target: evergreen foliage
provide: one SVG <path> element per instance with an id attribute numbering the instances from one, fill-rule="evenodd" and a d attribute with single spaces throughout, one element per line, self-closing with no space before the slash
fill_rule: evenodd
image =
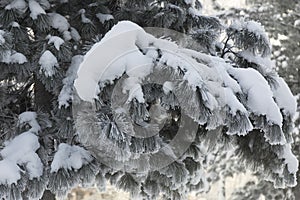
<path id="1" fill-rule="evenodd" d="M 104 190 L 106 180 L 121 189 L 130 192 L 132 196 L 141 199 L 154 199 L 162 195 L 164 199 L 185 199 L 189 191 L 208 191 L 208 181 L 214 178 L 207 175 L 218 156 L 223 157 L 227 148 L 234 146 L 235 154 L 255 169 L 262 169 L 268 178 L 279 187 L 294 186 L 296 182 L 293 155 L 289 150 L 292 142 L 291 132 L 293 111 L 283 102 L 282 95 L 289 94 L 289 90 L 271 66 L 270 56 L 271 48 L 267 37 L 261 26 L 252 21 L 240 21 L 227 26 L 222 24 L 218 18 L 201 15 L 201 2 L 194 0 L 90 0 L 84 1 L 52 0 L 7 0 L 0 3 L 0 91 L 0 122 L 0 198 L 13 200 L 22 199 L 40 199 L 46 189 L 60 198 L 65 196 L 69 190 L 78 185 L 85 187 L 96 184 L 100 190 Z M 158 84 L 144 84 L 141 89 L 144 95 L 145 103 L 133 98 L 129 105 L 130 116 L 118 115 L 112 104 L 112 89 L 118 81 L 108 84 L 98 83 L 103 87 L 93 108 L 88 103 L 80 101 L 73 91 L 73 82 L 83 57 L 117 22 L 123 20 L 129 20 L 143 27 L 158 27 L 171 29 L 188 35 L 200 44 L 195 49 L 202 51 L 190 56 L 207 69 L 221 66 L 220 71 L 228 64 L 228 72 L 224 73 L 231 82 L 226 90 L 225 83 L 222 87 L 235 101 L 218 108 L 213 100 L 217 99 L 218 93 L 212 88 L 198 87 L 193 88 L 182 78 L 188 76 L 188 71 L 182 65 L 175 69 L 166 61 L 175 59 L 174 55 L 168 58 L 157 48 L 158 55 L 156 61 L 165 61 L 165 68 L 161 68 L 161 72 L 169 75 L 174 80 L 179 80 L 176 96 Z M 164 168 L 150 171 L 148 165 L 143 166 L 147 173 L 141 174 L 108 166 L 97 156 L 107 141 L 115 144 L 110 156 L 119 161 L 124 162 L 133 155 L 148 154 L 156 152 L 165 144 L 171 141 L 180 127 L 180 121 L 184 116 L 183 109 L 192 120 L 190 125 L 198 127 L 195 139 L 190 140 L 188 132 L 183 140 L 191 143 L 185 153 Z M 233 84 L 242 85 L 244 78 L 239 75 L 249 73 L 256 79 L 263 82 L 267 97 L 279 111 L 276 116 L 260 113 L 255 106 L 249 103 L 249 98 L 259 96 L 255 91 L 247 90 L 247 83 L 232 92 Z M 132 136 L 133 132 L 150 134 L 159 130 L 160 134 L 145 139 Z M 218 41 L 222 31 L 226 31 L 228 40 L 223 43 Z M 154 108 L 161 110 L 154 124 L 148 117 L 158 113 Z M 244 108 L 233 113 L 231 103 Z M 165 124 L 160 128 L 160 119 L 167 114 Z M 129 126 L 133 122 L 139 129 Z M 150 123 L 150 129 L 143 128 Z M 229 172 L 221 170 L 224 176 Z M 173 150 L 166 149 L 167 154 Z"/>
<path id="2" fill-rule="evenodd" d="M 248 3 L 247 8 L 232 8 L 228 11 L 224 12 L 225 10 L 215 2 L 214 7 L 216 10 L 220 11 L 219 17 L 225 19 L 229 18 L 233 20 L 244 18 L 245 20 L 254 19 L 262 24 L 273 42 L 272 51 L 272 57 L 276 63 L 276 69 L 281 76 L 284 77 L 287 83 L 298 100 L 298 113 L 300 109 L 299 104 L 300 81 L 299 66 L 299 12 L 299 1 L 286 1 L 270 0 L 266 1 L 256 0 L 250 0 Z M 262 181 L 257 184 L 250 182 L 244 187 L 241 188 L 235 192 L 235 198 L 240 199 L 244 198 L 251 199 L 257 199 L 259 196 L 263 196 L 268 199 L 297 199 L 300 197 L 299 190 L 299 186 L 290 189 L 280 190 L 273 187 L 269 182 Z M 300 126 L 299 113 L 294 119 L 296 125 L 294 129 L 291 127 L 285 127 L 294 133 L 294 140 L 298 142 Z M 299 145 L 295 141 L 292 146 L 296 156 L 299 157 Z M 293 119 L 285 119 L 289 121 Z M 297 174 L 298 180 L 299 178 L 299 174 Z M 247 63 L 243 62 L 245 66 Z M 257 174 L 259 178 L 260 173 Z"/>

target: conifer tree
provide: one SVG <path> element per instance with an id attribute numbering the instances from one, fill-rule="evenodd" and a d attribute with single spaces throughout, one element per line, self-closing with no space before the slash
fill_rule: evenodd
<path id="1" fill-rule="evenodd" d="M 295 186 L 298 162 L 291 151 L 293 123 L 291 119 L 295 112 L 295 103 L 288 87 L 275 71 L 270 58 L 271 47 L 268 38 L 260 25 L 252 21 L 238 21 L 228 26 L 222 24 L 218 18 L 201 15 L 201 2 L 194 0 L 101 0 L 74 1 L 62 0 L 1 0 L 0 21 L 1 112 L 0 159 L 0 198 L 8 199 L 50 199 L 46 195 L 53 193 L 56 197 L 64 197 L 70 189 L 78 185 L 86 187 L 95 185 L 101 190 L 105 189 L 106 180 L 131 194 L 132 198 L 145 199 L 155 199 L 162 195 L 164 199 L 185 199 L 188 192 L 206 190 L 208 186 L 205 166 L 209 160 L 210 146 L 221 149 L 231 145 L 235 147 L 235 154 L 248 165 L 263 170 L 266 177 L 278 187 Z M 134 48 L 132 54 L 126 54 L 119 64 L 110 66 L 111 73 L 105 72 L 102 65 L 106 58 L 126 47 Z M 173 43 L 173 34 L 164 33 L 160 39 L 159 28 L 165 28 L 186 34 L 191 38 Z M 146 64 L 142 72 L 128 70 L 136 64 Z M 225 43 L 218 42 L 221 31 L 226 31 L 228 39 Z M 156 77 L 170 77 L 166 80 L 157 81 Z M 145 32 L 141 27 L 156 27 Z M 105 76 L 97 77 L 102 71 Z M 120 36 L 120 43 L 114 41 Z M 161 167 L 161 162 L 168 163 Z M 96 87 L 87 88 L 89 84 Z M 153 82 L 142 82 L 147 79 Z"/>
<path id="2" fill-rule="evenodd" d="M 270 37 L 273 41 L 272 47 L 272 57 L 276 63 L 276 68 L 279 74 L 283 76 L 298 101 L 298 105 L 297 112 L 299 113 L 300 109 L 299 104 L 299 87 L 300 83 L 299 64 L 299 38 L 299 2 L 295 1 L 284 1 L 270 0 L 266 1 L 254 0 L 250 0 L 248 3 L 247 8 L 232 8 L 228 11 L 224 12 L 224 9 L 216 3 L 214 7 L 216 10 L 221 11 L 219 17 L 226 19 L 230 18 L 231 20 L 243 18 L 246 19 L 253 19 L 260 22 L 264 27 Z M 299 199 L 299 189 L 298 187 L 281 190 L 275 188 L 268 182 L 263 181 L 258 184 L 254 184 L 250 182 L 235 192 L 235 198 L 240 199 L 244 198 L 249 199 L 255 199 L 260 195 L 265 197 L 268 199 L 281 199 L 281 196 L 285 196 L 285 194 L 289 194 L 287 199 Z M 299 114 L 297 114 L 294 120 L 296 125 L 294 129 L 293 129 L 295 141 L 299 140 L 300 121 Z M 297 157 L 299 157 L 299 146 L 296 141 L 292 146 Z M 260 172 L 255 175 L 260 177 Z"/>

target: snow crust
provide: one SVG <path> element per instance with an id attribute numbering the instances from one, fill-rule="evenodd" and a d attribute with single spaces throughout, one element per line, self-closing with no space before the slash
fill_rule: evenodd
<path id="1" fill-rule="evenodd" d="M 8 159 L 4 160 L 1 160 L 0 163 L 0 184 L 9 185 L 14 184 L 12 183 L 17 183 L 17 182 L 21 177 L 20 172 L 20 168 L 13 162 Z"/>
<path id="2" fill-rule="evenodd" d="M 72 146 L 65 143 L 61 143 L 58 148 L 58 150 L 55 154 L 53 161 L 51 165 L 51 173 L 57 172 L 59 169 L 72 170 L 76 170 L 80 169 L 83 165 L 87 164 L 93 160 L 93 158 L 90 153 L 81 147 L 74 145 Z"/>
<path id="3" fill-rule="evenodd" d="M 24 64 L 24 63 L 28 62 L 28 61 L 24 54 L 17 52 L 12 52 L 6 51 L 8 52 L 4 53 L 4 58 L 3 56 L 2 62 L 9 64 Z M 1 42 L 1 34 L 0 36 L 0 44 Z"/>
<path id="4" fill-rule="evenodd" d="M 46 77 L 52 77 L 55 73 L 55 68 L 59 66 L 57 59 L 49 50 L 46 50 L 42 55 L 40 58 L 38 63 L 40 64 L 40 73 L 44 73 Z"/>
<path id="5" fill-rule="evenodd" d="M 79 14 L 81 14 L 81 19 L 82 23 L 92 23 L 92 21 L 88 18 L 85 16 L 85 11 L 86 13 L 85 9 L 81 9 L 80 11 L 79 9 Z"/>
<path id="6" fill-rule="evenodd" d="M 60 50 L 60 46 L 64 43 L 64 40 L 61 38 L 57 36 L 48 36 L 47 39 L 49 39 L 48 42 L 48 44 L 53 44 L 58 51 Z"/>
<path id="7" fill-rule="evenodd" d="M 261 24 L 261 23 L 253 21 L 249 21 L 247 22 L 246 23 L 246 29 L 250 31 L 251 32 L 255 33 L 257 36 L 264 35 L 266 37 L 267 37 L 266 34 L 265 30 Z"/>
<path id="8" fill-rule="evenodd" d="M 138 100 L 140 103 L 144 103 L 145 101 L 144 96 L 143 98 L 143 93 L 142 88 L 140 84 L 140 80 L 138 78 L 134 77 L 129 77 L 124 81 L 123 88 L 123 92 L 129 91 L 129 93 L 128 102 L 132 101 L 134 98 Z"/>
<path id="9" fill-rule="evenodd" d="M 257 71 L 253 69 L 249 68 L 245 69 L 239 68 L 230 68 L 229 72 L 238 82 L 242 89 L 247 95 L 247 105 L 251 110 L 253 112 L 258 115 L 265 115 L 268 120 L 278 125 L 282 126 L 283 119 L 279 108 L 273 99 L 273 94 L 270 87 L 267 82 L 261 74 Z"/>
<path id="10" fill-rule="evenodd" d="M 263 57 L 255 55 L 253 55 L 253 53 L 247 50 L 239 53 L 239 54 L 249 62 L 258 64 L 262 67 L 266 69 L 263 69 L 267 71 L 269 70 L 273 70 L 276 66 L 275 67 L 275 62 L 271 61 L 272 60 L 268 57 Z"/>
<path id="11" fill-rule="evenodd" d="M 299 165 L 299 163 L 296 156 L 292 153 L 291 149 L 292 149 L 290 144 L 285 144 L 283 150 L 283 154 L 282 152 L 281 158 L 285 159 L 285 164 L 287 164 L 288 170 L 291 173 L 296 173 L 298 169 Z"/>
<path id="12" fill-rule="evenodd" d="M 196 0 L 184 0 L 186 4 L 190 4 L 193 8 L 195 5 Z"/>
<path id="13" fill-rule="evenodd" d="M 26 124 L 27 123 L 31 126 L 31 130 L 30 128 L 29 132 L 37 133 L 36 134 L 41 130 L 41 128 L 39 124 L 36 119 L 37 118 L 37 114 L 35 112 L 31 112 L 27 111 L 28 112 L 24 112 L 20 114 L 18 120 L 19 126 L 22 125 Z"/>
<path id="14" fill-rule="evenodd" d="M 235 20 L 230 26 L 230 27 L 235 29 L 240 30 L 244 29 L 254 33 L 255 35 L 259 37 L 260 36 L 265 36 L 267 38 L 265 30 L 261 24 L 261 23 L 253 21 L 249 21 L 245 22 L 244 20 Z"/>
<path id="15" fill-rule="evenodd" d="M 152 59 L 146 57 L 141 53 L 136 45 L 137 39 L 140 36 L 141 37 L 146 35 L 145 31 L 137 25 L 128 21 L 118 22 L 118 25 L 113 27 L 100 42 L 95 44 L 89 52 L 84 57 L 84 59 L 79 68 L 78 73 L 78 77 L 75 81 L 75 87 L 78 93 L 79 97 L 86 101 L 92 102 L 93 98 L 97 98 L 96 95 L 99 90 L 98 85 L 98 81 L 108 81 L 110 82 L 119 77 L 126 71 L 126 68 L 130 70 L 139 66 L 146 64 L 151 64 Z M 101 60 L 99 64 L 99 55 L 104 55 Z M 127 56 L 135 59 L 127 59 Z M 142 69 L 140 73 L 143 73 Z M 114 47 L 118 46 L 118 48 Z M 118 58 L 116 62 L 116 58 Z"/>
<path id="16" fill-rule="evenodd" d="M 10 58 L 11 62 L 12 63 L 23 64 L 27 62 L 27 58 L 21 53 L 17 52 L 13 54 L 12 54 Z"/>
<path id="17" fill-rule="evenodd" d="M 264 41 L 268 47 L 271 47 L 271 45 L 269 41 L 269 39 L 265 31 L 264 27 L 260 23 L 253 21 L 244 21 L 244 19 L 240 19 L 242 20 L 235 20 L 230 26 L 231 29 L 234 29 L 240 31 L 245 31 L 249 32 L 259 39 Z"/>
<path id="18" fill-rule="evenodd" d="M 300 26 L 300 19 L 296 19 L 298 20 L 295 20 L 294 25 L 296 27 Z"/>
<path id="19" fill-rule="evenodd" d="M 5 42 L 6 41 L 3 35 L 6 33 L 2 30 L 0 30 L 0 43 L 2 46 Z"/>
<path id="20" fill-rule="evenodd" d="M 278 86 L 274 89 L 273 90 L 274 97 L 276 102 L 281 109 L 287 114 L 291 116 L 294 116 L 296 112 L 297 108 L 297 103 L 296 99 L 291 92 L 287 84 L 283 79 L 279 77 L 277 80 Z"/>
<path id="21" fill-rule="evenodd" d="M 38 155 L 35 153 L 37 149 L 39 149 L 40 145 L 38 141 L 38 137 L 34 133 L 30 132 L 25 132 L 15 137 L 12 141 L 6 143 L 4 149 L 0 151 L 1 156 L 4 159 L 0 161 L 0 183 L 5 184 L 9 184 L 16 183 L 20 179 L 23 172 L 19 167 L 19 165 L 25 166 L 25 168 L 29 175 L 29 179 L 38 178 L 43 174 L 43 165 Z"/>
<path id="22" fill-rule="evenodd" d="M 38 3 L 34 0 L 29 0 L 29 4 L 28 4 L 30 11 L 30 17 L 34 20 L 36 20 L 38 17 L 38 15 L 45 14 L 46 14 L 45 10 L 41 7 L 39 3 Z"/>
<path id="23" fill-rule="evenodd" d="M 18 125 L 30 124 L 31 129 L 17 136 L 13 139 L 11 141 L 5 142 L 5 146 L 0 152 L 1 157 L 4 159 L 0 161 L 0 183 L 5 184 L 9 184 L 16 183 L 21 177 L 21 173 L 25 172 L 18 166 L 24 166 L 29 175 L 29 179 L 38 178 L 43 174 L 43 165 L 39 157 L 36 152 L 40 146 L 38 139 L 37 133 L 41 130 L 41 128 L 36 119 L 37 116 L 35 112 L 24 112 L 19 115 Z"/>
<path id="24" fill-rule="evenodd" d="M 169 94 L 172 90 L 173 92 L 174 86 L 174 84 L 172 82 L 168 81 L 164 82 L 163 86 L 163 90 L 165 94 Z"/>
<path id="25" fill-rule="evenodd" d="M 70 33 L 72 37 L 75 41 L 79 41 L 81 38 L 80 34 L 78 32 L 75 28 L 71 27 L 70 29 Z"/>
<path id="26" fill-rule="evenodd" d="M 56 29 L 57 29 L 61 32 L 67 31 L 70 27 L 70 24 L 69 24 L 67 19 L 63 16 L 59 14 L 55 13 L 48 13 L 48 17 L 49 15 L 51 19 L 50 22 L 51 20 L 51 26 Z"/>
<path id="27" fill-rule="evenodd" d="M 97 14 L 96 15 L 98 19 L 99 19 L 102 24 L 103 24 L 107 21 L 114 19 L 114 17 L 110 14 L 105 14 L 99 13 Z"/>
<path id="28" fill-rule="evenodd" d="M 25 12 L 25 11 L 27 7 L 27 5 L 25 1 L 23 0 L 15 0 L 13 1 L 4 8 L 7 10 L 15 9 L 19 11 Z"/>

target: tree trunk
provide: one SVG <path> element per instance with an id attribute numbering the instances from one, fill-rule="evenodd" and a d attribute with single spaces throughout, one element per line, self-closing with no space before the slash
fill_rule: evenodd
<path id="1" fill-rule="evenodd" d="M 52 109 L 52 105 L 51 101 L 53 97 L 53 95 L 45 89 L 45 87 L 41 81 L 37 79 L 36 75 L 34 78 L 35 83 L 34 88 L 34 93 L 35 109 L 47 113 L 51 114 L 50 113 Z M 55 200 L 55 195 L 48 190 L 45 190 L 41 200 Z"/>

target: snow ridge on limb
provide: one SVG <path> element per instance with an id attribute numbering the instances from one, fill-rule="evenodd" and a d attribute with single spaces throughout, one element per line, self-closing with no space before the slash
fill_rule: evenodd
<path id="1" fill-rule="evenodd" d="M 30 199 L 40 199 L 46 186 L 47 181 L 42 181 L 44 173 L 44 166 L 37 152 L 40 147 L 40 144 L 38 138 L 38 134 L 41 130 L 41 127 L 37 121 L 37 116 L 35 112 L 24 112 L 19 115 L 18 125 L 21 129 L 26 123 L 32 127 L 27 131 L 26 131 L 15 137 L 10 141 L 6 143 L 4 148 L 0 152 L 2 159 L 0 162 L 0 198 L 10 198 L 10 193 L 15 195 L 14 199 L 22 199 L 18 197 L 20 197 L 22 192 L 28 193 Z M 33 188 L 26 188 L 26 184 L 32 184 Z"/>
<path id="2" fill-rule="evenodd" d="M 86 187 L 90 187 L 95 181 L 96 176 L 99 172 L 99 168 L 95 161 L 94 157 L 86 150 L 79 146 L 75 145 L 71 145 L 64 143 L 60 143 L 57 151 L 54 156 L 54 158 L 52 162 L 50 171 L 51 175 L 49 179 L 48 189 L 52 192 L 58 197 L 61 198 L 65 197 L 68 191 L 73 188 L 79 185 Z"/>
<path id="3" fill-rule="evenodd" d="M 78 70 L 78 77 L 75 81 L 75 87 L 80 98 L 88 102 L 99 101 L 102 113 L 99 120 L 93 117 L 92 121 L 97 122 L 103 131 L 104 137 L 99 137 L 127 149 L 132 149 L 132 134 L 129 138 L 127 133 L 136 134 L 139 129 L 132 128 L 130 118 L 137 124 L 145 127 L 150 124 L 151 115 L 147 108 L 153 99 L 144 85 L 153 78 L 155 73 L 161 74 L 166 73 L 169 79 L 159 83 L 163 86 L 166 81 L 173 83 L 166 93 L 165 87 L 157 88 L 159 92 L 151 94 L 162 100 L 161 105 L 168 110 L 175 105 L 167 99 L 174 95 L 179 107 L 196 123 L 203 126 L 213 134 L 220 134 L 219 130 L 238 140 L 247 136 L 246 143 L 250 141 L 259 130 L 259 138 L 269 151 L 274 154 L 274 160 L 270 161 L 277 167 L 264 170 L 270 170 L 274 182 L 280 177 L 290 181 L 282 181 L 282 187 L 295 185 L 295 178 L 296 160 L 288 150 L 290 141 L 282 129 L 285 122 L 281 110 L 292 114 L 292 108 L 286 106 L 285 100 L 280 97 L 283 90 L 290 95 L 289 88 L 285 87 L 283 83 L 276 89 L 268 80 L 263 70 L 251 68 L 240 68 L 231 65 L 223 59 L 187 49 L 180 48 L 175 42 L 155 38 L 134 23 L 127 21 L 122 21 L 112 28 L 99 43 L 95 44 L 85 57 Z M 106 107 L 105 102 L 110 102 L 110 88 L 120 83 L 121 88 L 118 97 L 126 106 L 118 109 L 118 114 L 122 115 L 128 111 L 132 115 L 119 121 L 109 117 L 104 112 L 109 112 L 110 106 Z M 251 44 L 240 44 L 246 45 L 248 50 L 255 55 L 250 59 L 255 59 L 256 52 L 261 53 L 264 57 L 269 53 L 267 39 L 260 29 L 249 35 L 261 38 L 261 46 L 253 50 Z M 139 153 L 145 150 L 139 150 L 134 153 L 117 153 L 116 158 L 121 161 L 139 158 Z M 83 139 L 83 144 L 94 146 L 104 141 L 99 140 L 91 128 L 92 142 L 88 141 L 84 135 L 79 136 Z M 79 128 L 82 131 L 85 123 L 89 123 L 85 113 L 80 113 L 84 115 L 79 117 L 83 120 Z M 152 138 L 151 142 L 157 147 L 157 140 Z M 186 104 L 187 98 L 193 104 Z M 143 166 L 147 169 L 147 159 Z M 172 148 L 168 153 L 174 155 Z M 256 162 L 266 167 L 263 162 Z M 101 63 L 97 62 L 101 55 Z M 148 154 L 155 153 L 151 149 Z M 241 151 L 253 151 L 251 149 Z M 143 120 L 138 122 L 137 118 Z M 253 60 L 259 62 L 263 60 Z"/>
<path id="4" fill-rule="evenodd" d="M 63 106 L 67 108 L 68 106 L 69 108 L 69 100 L 70 102 L 73 98 L 73 94 L 72 96 L 73 90 L 73 84 L 75 79 L 76 79 L 79 66 L 83 59 L 83 56 L 79 55 L 75 55 L 77 56 L 73 56 L 72 59 L 70 66 L 67 72 L 66 71 L 66 76 L 63 80 L 63 88 L 62 88 L 58 98 L 59 106 L 59 108 L 63 107 Z"/>
<path id="5" fill-rule="evenodd" d="M 234 40 L 235 44 L 239 48 L 247 50 L 251 52 L 255 55 L 260 55 L 263 57 L 269 56 L 271 53 L 271 45 L 264 29 L 261 25 L 261 24 L 254 21 L 235 20 L 227 29 L 228 35 L 232 36 Z"/>

